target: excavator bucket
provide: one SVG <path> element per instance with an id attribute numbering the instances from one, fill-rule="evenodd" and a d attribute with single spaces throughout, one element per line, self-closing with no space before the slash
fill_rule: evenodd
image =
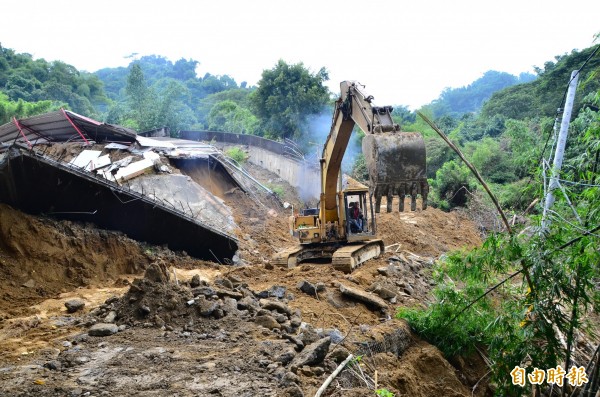
<path id="1" fill-rule="evenodd" d="M 411 210 L 416 211 L 416 198 L 419 193 L 422 197 L 422 208 L 427 209 L 427 197 L 429 190 L 426 174 L 426 154 L 424 141 L 420 134 L 407 132 L 377 132 L 373 134 L 368 134 L 363 138 L 362 147 L 369 175 L 370 194 L 375 197 L 375 212 L 380 213 L 381 198 L 386 195 L 387 201 L 387 212 L 392 212 L 393 196 L 399 196 L 399 211 L 404 211 L 404 197 L 409 194 L 411 198 Z"/>

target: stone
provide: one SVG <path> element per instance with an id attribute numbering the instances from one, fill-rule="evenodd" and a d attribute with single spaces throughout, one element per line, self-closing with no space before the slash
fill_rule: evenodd
<path id="1" fill-rule="evenodd" d="M 351 298 L 357 300 L 364 302 L 368 306 L 377 308 L 381 310 L 386 310 L 388 307 L 386 302 L 382 299 L 376 295 L 367 292 L 361 289 L 354 287 L 350 287 L 341 283 L 339 287 L 341 293 L 346 296 Z"/>
<path id="2" fill-rule="evenodd" d="M 190 287 L 193 288 L 199 287 L 201 284 L 201 280 L 199 275 L 197 274 L 195 274 L 192 278 L 190 282 Z"/>
<path id="3" fill-rule="evenodd" d="M 227 297 L 232 298 L 238 300 L 242 299 L 244 296 L 241 292 L 233 291 L 235 290 L 225 289 L 215 288 L 215 293 L 216 293 L 218 297 L 222 298 Z"/>
<path id="4" fill-rule="evenodd" d="M 50 361 L 45 363 L 43 366 L 51 370 L 55 370 L 57 371 L 61 370 L 62 366 L 61 362 L 57 360 L 52 360 Z"/>
<path id="5" fill-rule="evenodd" d="M 117 325 L 112 323 L 100 323 L 93 325 L 88 331 L 89 336 L 99 336 L 99 337 L 112 335 L 118 332 L 119 329 Z"/>
<path id="6" fill-rule="evenodd" d="M 83 300 L 79 299 L 72 299 L 67 301 L 64 304 L 67 309 L 68 314 L 69 313 L 74 313 L 80 310 L 85 306 L 85 302 Z"/>
<path id="7" fill-rule="evenodd" d="M 237 306 L 239 310 L 247 310 L 251 312 L 257 312 L 260 308 L 260 306 L 257 300 L 249 296 L 245 296 L 237 302 Z"/>
<path id="8" fill-rule="evenodd" d="M 165 265 L 157 263 L 152 263 L 147 268 L 144 275 L 144 279 L 155 282 L 160 283 L 165 283 L 169 281 L 169 276 Z"/>
<path id="9" fill-rule="evenodd" d="M 204 317 L 208 317 L 212 315 L 218 307 L 218 305 L 217 301 L 213 301 L 209 300 L 200 295 L 197 301 L 197 310 L 198 314 Z"/>
<path id="10" fill-rule="evenodd" d="M 254 320 L 256 324 L 268 329 L 280 329 L 280 325 L 276 320 L 276 319 L 269 315 L 259 315 L 261 316 L 256 316 Z"/>
<path id="11" fill-rule="evenodd" d="M 391 299 L 396 297 L 396 293 L 391 290 L 380 285 L 376 285 L 375 288 L 373 288 L 372 292 L 376 294 L 383 299 L 387 300 L 391 300 Z"/>
<path id="12" fill-rule="evenodd" d="M 298 284 L 298 288 L 303 292 L 311 296 L 317 296 L 317 290 L 315 286 L 311 283 L 305 280 L 303 280 Z"/>
<path id="13" fill-rule="evenodd" d="M 263 299 L 262 298 L 259 302 L 263 309 L 270 310 L 274 310 L 280 313 L 286 314 L 289 318 L 292 314 L 291 308 L 285 304 L 281 302 Z"/>
<path id="14" fill-rule="evenodd" d="M 286 287 L 282 286 L 272 286 L 268 291 L 269 298 L 270 297 L 275 297 L 280 299 L 285 297 L 286 291 Z"/>
<path id="15" fill-rule="evenodd" d="M 336 344 L 341 342 L 344 338 L 344 335 L 338 329 L 334 328 L 329 328 L 324 330 L 323 331 L 323 335 L 330 337 L 332 342 Z"/>
<path id="16" fill-rule="evenodd" d="M 292 361 L 296 355 L 296 353 L 294 349 L 290 348 L 288 348 L 276 358 L 276 361 L 281 363 L 281 364 L 285 366 L 286 365 Z"/>
<path id="17" fill-rule="evenodd" d="M 351 353 L 346 349 L 342 347 L 338 346 L 338 348 L 334 349 L 333 350 L 327 357 L 329 359 L 333 361 L 338 364 L 344 361 Z"/>
<path id="18" fill-rule="evenodd" d="M 331 337 L 327 337 L 319 340 L 305 347 L 293 360 L 291 364 L 292 368 L 299 368 L 306 365 L 312 366 L 322 363 L 326 356 L 328 352 L 331 341 Z"/>
<path id="19" fill-rule="evenodd" d="M 294 347 L 295 351 L 299 352 L 300 351 L 304 348 L 304 343 L 298 338 L 292 335 L 288 334 L 283 334 L 282 336 L 283 338 L 288 340 L 294 344 Z"/>
<path id="20" fill-rule="evenodd" d="M 285 386 L 296 384 L 300 383 L 300 379 L 297 375 L 292 372 L 286 372 L 283 376 L 280 382 L 280 385 Z"/>
<path id="21" fill-rule="evenodd" d="M 146 316 L 150 314 L 151 310 L 147 305 L 143 305 L 141 306 L 140 306 L 138 310 L 139 310 L 140 314 L 143 314 L 141 315 Z"/>
<path id="22" fill-rule="evenodd" d="M 118 314 L 114 311 L 111 311 L 105 316 L 104 321 L 106 323 L 114 323 L 116 319 L 117 315 Z"/>
<path id="23" fill-rule="evenodd" d="M 319 292 L 324 292 L 326 290 L 326 286 L 325 283 L 321 282 L 319 282 L 315 284 L 316 291 Z"/>
<path id="24" fill-rule="evenodd" d="M 29 280 L 23 283 L 22 286 L 28 288 L 34 288 L 36 283 L 35 284 L 35 280 L 31 279 L 29 279 Z"/>
<path id="25" fill-rule="evenodd" d="M 199 287 L 192 289 L 192 293 L 194 297 L 201 296 L 199 295 L 203 295 L 206 297 L 217 295 L 216 291 L 212 288 L 207 286 L 201 286 L 203 287 Z"/>

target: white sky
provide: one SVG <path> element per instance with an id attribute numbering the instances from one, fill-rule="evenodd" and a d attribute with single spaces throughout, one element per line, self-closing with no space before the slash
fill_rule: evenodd
<path id="1" fill-rule="evenodd" d="M 600 1 L 590 0 L 505 0 L 492 2 L 484 0 L 431 0 L 409 1 L 303 0 L 298 1 L 238 0 L 100 1 L 72 0 L 18 0 L 3 5 L 3 17 L 0 26 L 0 43 L 5 47 L 51 61 L 61 60 L 81 70 L 94 71 L 106 67 L 127 66 L 131 60 L 124 58 L 133 53 L 165 56 L 173 62 L 183 57 L 200 61 L 199 73 L 227 74 L 240 83 L 256 84 L 263 70 L 273 68 L 279 58 L 289 63 L 303 62 L 314 73 L 324 66 L 329 72 L 329 87 L 335 93 L 339 93 L 339 81 L 357 80 L 364 84 L 378 105 L 406 105 L 414 109 L 435 99 L 445 87 L 460 87 L 471 83 L 490 69 L 517 75 L 522 72 L 533 72 L 533 66 L 539 66 L 559 55 L 594 45 L 593 35 L 600 32 Z"/>

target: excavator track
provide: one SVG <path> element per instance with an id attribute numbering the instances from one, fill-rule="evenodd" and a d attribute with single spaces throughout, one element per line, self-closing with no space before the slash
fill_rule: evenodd
<path id="1" fill-rule="evenodd" d="M 335 269 L 346 273 L 350 273 L 368 260 L 378 257 L 384 252 L 384 246 L 383 241 L 378 239 L 379 240 L 371 240 L 356 244 L 347 245 L 338 249 L 333 255 L 332 264 Z"/>
<path id="2" fill-rule="evenodd" d="M 337 245 L 316 245 L 312 246 L 308 245 L 292 247 L 276 254 L 273 258 L 272 264 L 292 268 L 305 261 L 316 260 L 330 259 L 334 268 L 347 273 L 351 272 L 367 260 L 378 257 L 384 250 L 384 245 L 382 240 L 377 239 L 343 246 Z"/>

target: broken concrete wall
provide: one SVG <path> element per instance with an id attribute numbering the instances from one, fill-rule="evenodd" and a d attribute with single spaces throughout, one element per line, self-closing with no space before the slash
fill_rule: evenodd
<path id="1" fill-rule="evenodd" d="M 197 183 L 210 191 L 210 193 L 223 199 L 226 192 L 232 190 L 239 186 L 231 176 L 224 168 L 222 164 L 209 156 L 205 158 L 177 159 L 170 159 L 170 162 L 184 174 L 192 178 Z"/>
<path id="2" fill-rule="evenodd" d="M 180 131 L 182 138 L 200 141 L 208 141 L 246 146 L 249 154 L 248 162 L 249 161 L 270 171 L 276 174 L 298 190 L 302 200 L 308 201 L 319 197 L 320 187 L 320 170 L 316 167 L 312 167 L 298 158 L 289 155 L 290 151 L 281 143 L 251 135 L 237 134 L 209 131 Z"/>
<path id="3" fill-rule="evenodd" d="M 116 184 L 93 176 L 85 172 L 27 150 L 11 149 L 9 154 L 5 153 L 0 161 L 0 201 L 32 214 L 45 214 L 63 219 L 91 222 L 102 228 L 121 231 L 133 238 L 153 244 L 167 244 L 172 250 L 183 250 L 196 257 L 208 260 L 231 258 L 237 249 L 237 243 L 235 238 L 222 231 L 195 219 L 176 207 L 171 208 L 169 204 L 156 201 L 135 191 L 120 187 Z"/>

